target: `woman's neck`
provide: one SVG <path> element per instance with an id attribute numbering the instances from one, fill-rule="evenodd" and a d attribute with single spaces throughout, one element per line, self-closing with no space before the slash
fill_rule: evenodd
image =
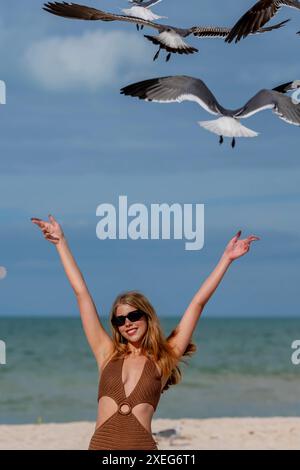
<path id="1" fill-rule="evenodd" d="M 134 344 L 130 343 L 129 345 L 128 343 L 128 350 L 130 354 L 132 357 L 141 356 L 142 354 L 142 349 L 140 345 L 141 344 Z"/>

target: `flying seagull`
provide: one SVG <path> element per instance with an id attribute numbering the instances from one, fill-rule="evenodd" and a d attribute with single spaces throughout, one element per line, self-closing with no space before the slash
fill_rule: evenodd
<path id="1" fill-rule="evenodd" d="M 230 31 L 230 28 L 216 27 L 204 27 L 178 28 L 167 25 L 158 24 L 151 21 L 126 15 L 121 15 L 105 12 L 94 8 L 73 3 L 47 2 L 43 8 L 44 10 L 58 16 L 75 19 L 89 20 L 114 21 L 123 21 L 133 23 L 142 26 L 147 26 L 156 29 L 159 34 L 155 36 L 145 35 L 147 39 L 160 47 L 155 55 L 153 60 L 157 59 L 162 48 L 168 53 L 166 58 L 167 62 L 170 58 L 172 53 L 185 54 L 192 54 L 199 51 L 188 44 L 182 39 L 192 35 L 201 38 L 226 38 Z M 289 19 L 274 26 L 260 29 L 257 33 L 262 33 L 281 28 Z"/>
<path id="2" fill-rule="evenodd" d="M 139 0 L 127 0 L 134 5 L 130 8 L 122 9 L 122 12 L 126 15 L 151 21 L 162 19 L 167 17 L 164 16 L 160 16 L 151 11 L 151 7 L 162 1 L 163 0 L 151 0 L 147 1 Z M 140 28 L 139 24 L 136 24 L 137 30 Z M 141 25 L 141 29 L 143 29 L 144 25 Z"/>
<path id="3" fill-rule="evenodd" d="M 271 18 L 275 16 L 280 9 L 285 6 L 297 9 L 300 9 L 300 2 L 296 0 L 260 0 L 245 13 L 238 21 L 233 27 L 225 40 L 226 42 L 231 43 L 234 39 L 236 43 L 247 36 L 256 32 L 266 24 Z"/>
<path id="4" fill-rule="evenodd" d="M 132 84 L 121 89 L 121 94 L 136 97 L 143 100 L 161 103 L 167 103 L 187 101 L 192 101 L 197 103 L 208 112 L 214 115 L 222 116 L 215 120 L 198 122 L 200 126 L 219 136 L 219 143 L 222 144 L 225 137 L 232 138 L 232 147 L 235 147 L 236 142 L 235 137 L 255 137 L 259 133 L 247 128 L 240 123 L 240 119 L 247 118 L 263 110 L 270 109 L 282 119 L 291 124 L 300 126 L 300 104 L 295 104 L 291 97 L 282 94 L 300 87 L 300 81 L 295 81 L 288 84 L 281 85 L 281 91 L 262 89 L 242 107 L 235 110 L 227 109 L 220 105 L 216 98 L 202 80 L 187 76 L 170 76 L 156 78 Z"/>

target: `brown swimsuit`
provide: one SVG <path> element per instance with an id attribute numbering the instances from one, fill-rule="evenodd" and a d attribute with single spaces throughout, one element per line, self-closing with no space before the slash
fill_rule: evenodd
<path id="1" fill-rule="evenodd" d="M 118 410 L 101 425 L 96 430 L 90 441 L 89 450 L 153 450 L 157 449 L 156 443 L 151 434 L 140 422 L 136 416 L 132 413 L 133 408 L 140 404 L 148 403 L 156 410 L 161 394 L 161 378 L 156 366 L 153 361 L 147 358 L 140 378 L 130 395 L 126 397 L 124 386 L 122 380 L 122 371 L 124 358 L 110 360 L 105 367 L 102 373 L 99 385 L 98 401 L 104 396 L 112 398 L 118 406 Z"/>

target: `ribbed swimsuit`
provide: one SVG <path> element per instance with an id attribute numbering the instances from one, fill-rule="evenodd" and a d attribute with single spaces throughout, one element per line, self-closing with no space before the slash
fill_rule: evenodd
<path id="1" fill-rule="evenodd" d="M 98 402 L 103 396 L 112 398 L 118 406 L 118 410 L 114 413 L 101 425 L 96 430 L 90 441 L 89 450 L 156 450 L 157 446 L 150 432 L 142 425 L 138 419 L 132 412 L 133 408 L 140 404 L 149 403 L 156 410 L 161 394 L 161 378 L 156 366 L 153 361 L 147 358 L 141 375 L 135 387 L 128 397 L 126 395 L 122 379 L 122 373 L 124 358 L 117 358 L 108 362 L 101 375 L 99 385 Z"/>

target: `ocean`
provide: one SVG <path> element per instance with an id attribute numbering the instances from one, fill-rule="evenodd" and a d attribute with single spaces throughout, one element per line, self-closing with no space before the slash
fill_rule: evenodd
<path id="1" fill-rule="evenodd" d="M 194 418 L 260 416 L 300 416 L 300 367 L 292 364 L 292 342 L 300 337 L 300 319 L 210 319 L 202 318 L 193 339 L 198 348 L 197 353 L 182 366 L 183 379 L 181 383 L 164 393 L 155 416 L 162 418 Z M 6 365 L 0 365 L 0 423 L 4 424 L 78 421 L 83 420 L 95 420 L 97 409 L 97 396 L 98 376 L 96 363 L 86 341 L 79 318 L 0 318 L 0 339 L 6 343 Z M 178 322 L 178 318 L 162 318 L 163 330 L 168 334 Z"/>

